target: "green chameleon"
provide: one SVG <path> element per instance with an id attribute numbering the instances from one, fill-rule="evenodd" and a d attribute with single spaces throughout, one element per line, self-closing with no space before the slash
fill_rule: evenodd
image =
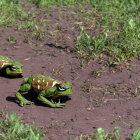
<path id="1" fill-rule="evenodd" d="M 15 76 L 19 75 L 23 73 L 23 69 L 21 63 L 17 62 L 19 61 L 14 61 L 8 57 L 6 56 L 1 56 L 0 54 L 0 70 L 5 69 L 7 75 L 14 76 Z"/>
<path id="2" fill-rule="evenodd" d="M 56 80 L 53 79 L 49 76 L 45 76 L 40 74 L 36 74 L 26 78 L 24 78 L 24 80 L 19 89 L 16 93 L 15 95 L 19 102 L 19 105 L 22 106 L 26 104 L 30 104 L 34 103 L 24 98 L 20 93 L 27 92 L 33 89 L 37 94 L 38 92 L 37 99 L 37 100 L 41 101 L 41 102 L 50 106 L 51 107 L 55 108 L 60 107 L 64 107 L 65 105 L 66 104 L 60 103 L 60 98 L 58 103 L 54 102 L 52 101 L 54 100 L 49 101 L 47 98 L 47 97 L 51 97 L 55 98 L 60 96 L 67 95 L 72 93 L 72 87 L 70 82 L 69 81 L 63 82 Z"/>

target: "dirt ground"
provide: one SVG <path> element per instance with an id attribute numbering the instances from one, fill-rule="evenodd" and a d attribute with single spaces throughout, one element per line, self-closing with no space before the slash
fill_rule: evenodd
<path id="1" fill-rule="evenodd" d="M 131 134 L 140 127 L 140 97 L 135 95 L 135 90 L 138 85 L 139 87 L 140 79 L 140 60 L 135 59 L 128 63 L 113 67 L 108 67 L 104 65 L 104 59 L 100 60 L 92 60 L 88 63 L 81 59 L 77 58 L 74 47 L 76 42 L 76 38 L 80 31 L 79 27 L 77 26 L 76 22 L 80 22 L 81 19 L 74 14 L 64 14 L 66 9 L 62 10 L 58 15 L 58 10 L 52 9 L 53 16 L 49 14 L 42 14 L 38 16 L 48 19 L 48 24 L 44 40 L 42 41 L 37 41 L 33 38 L 29 37 L 29 43 L 25 42 L 25 36 L 29 33 L 16 29 L 16 26 L 12 27 L 0 27 L 0 55 L 8 56 L 14 60 L 18 60 L 23 64 L 24 68 L 23 78 L 10 78 L 0 75 L 0 110 L 7 110 L 8 113 L 15 112 L 19 115 L 22 114 L 23 121 L 42 127 L 46 132 L 46 136 L 43 140 L 66 140 L 69 138 L 73 140 L 77 135 L 90 133 L 95 131 L 98 127 L 102 127 L 107 132 L 111 132 L 115 126 L 120 126 L 120 135 L 124 138 L 131 138 Z M 36 101 L 34 105 L 25 105 L 24 107 L 20 107 L 15 97 L 15 93 L 20 86 L 24 77 L 26 77 L 38 73 L 50 76 L 61 81 L 71 81 L 73 90 L 73 93 L 68 97 L 64 97 L 60 100 L 66 103 L 65 108 L 50 108 Z M 9 44 L 8 39 L 9 34 L 13 35 L 17 43 L 13 45 Z M 80 9 L 76 8 L 77 9 L 70 9 L 75 11 Z M 58 22 L 60 26 L 58 28 L 57 24 Z"/>

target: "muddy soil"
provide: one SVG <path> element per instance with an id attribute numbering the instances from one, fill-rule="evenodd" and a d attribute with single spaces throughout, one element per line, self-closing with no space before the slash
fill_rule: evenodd
<path id="1" fill-rule="evenodd" d="M 24 68 L 23 78 L 10 78 L 0 74 L 0 111 L 7 110 L 8 113 L 15 112 L 19 115 L 22 114 L 23 121 L 42 127 L 46 132 L 46 136 L 43 140 L 66 140 L 69 138 L 73 140 L 77 135 L 90 133 L 95 131 L 98 127 L 102 127 L 105 131 L 110 133 L 115 126 L 120 126 L 120 134 L 122 138 L 131 138 L 132 132 L 140 127 L 140 97 L 135 95 L 135 90 L 138 85 L 139 87 L 140 79 L 140 60 L 133 60 L 130 62 L 113 67 L 109 67 L 105 66 L 104 60 L 92 60 L 87 64 L 83 59 L 79 59 L 76 55 L 74 47 L 77 35 L 80 33 L 80 28 L 75 24 L 81 20 L 76 14 L 72 14 L 69 10 L 76 12 L 79 8 L 65 9 L 60 12 L 54 9 L 51 10 L 52 15 L 44 13 L 38 16 L 48 19 L 48 24 L 44 40 L 42 41 L 37 41 L 31 37 L 29 43 L 25 42 L 25 38 L 26 32 L 16 29 L 16 27 L 0 27 L 0 55 L 4 55 L 19 61 L 23 64 Z M 66 106 L 63 108 L 51 108 L 46 106 L 35 100 L 34 99 L 35 104 L 31 105 L 27 105 L 20 107 L 15 97 L 15 93 L 18 89 L 24 78 L 37 73 L 38 73 L 50 76 L 61 81 L 71 81 L 73 90 L 73 93 L 67 97 L 61 98 L 61 102 L 65 102 Z M 8 39 L 9 34 L 13 34 L 16 44 L 9 44 Z M 27 98 L 32 95 L 26 94 Z M 69 15 L 65 12 L 71 13 Z"/>

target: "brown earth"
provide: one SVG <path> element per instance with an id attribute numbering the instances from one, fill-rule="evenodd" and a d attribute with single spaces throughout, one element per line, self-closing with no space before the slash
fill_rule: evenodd
<path id="1" fill-rule="evenodd" d="M 66 103 L 66 107 L 62 108 L 50 108 L 36 101 L 34 105 L 25 105 L 24 107 L 20 107 L 15 97 L 15 93 L 19 88 L 23 78 L 9 78 L 2 75 L 0 77 L 0 111 L 7 110 L 8 113 L 15 112 L 19 115 L 22 114 L 24 122 L 32 123 L 41 127 L 43 127 L 46 132 L 46 136 L 43 140 L 66 140 L 69 138 L 74 139 L 77 135 L 90 133 L 95 131 L 98 127 L 102 127 L 107 132 L 111 132 L 115 126 L 120 126 L 120 135 L 124 138 L 131 138 L 132 132 L 140 127 L 140 100 L 139 96 L 135 96 L 135 90 L 138 85 L 139 87 L 140 79 L 140 60 L 134 60 L 128 63 L 113 67 L 108 67 L 104 65 L 104 58 L 101 60 L 91 60 L 88 64 L 83 60 L 76 57 L 74 46 L 76 42 L 76 36 L 80 33 L 80 29 L 77 23 L 82 21 L 86 23 L 82 18 L 75 14 L 81 8 L 72 8 L 70 9 L 62 9 L 60 10 L 52 9 L 46 14 L 45 12 L 38 15 L 38 16 L 48 20 L 48 25 L 45 32 L 45 37 L 43 41 L 38 41 L 31 37 L 28 32 L 17 30 L 16 26 L 12 27 L 0 27 L 0 55 L 5 55 L 13 59 L 21 62 L 24 66 L 24 71 L 23 76 L 26 77 L 38 73 L 48 75 L 56 79 L 63 81 L 69 80 L 72 84 L 73 92 L 69 97 L 64 97 L 60 100 Z M 9 34 L 13 34 L 16 44 L 10 45 L 7 39 L 8 39 Z M 25 36 L 28 36 L 28 42 L 25 41 Z M 94 29 L 89 32 L 94 35 Z M 84 9 L 91 8 L 91 7 L 88 6 Z"/>

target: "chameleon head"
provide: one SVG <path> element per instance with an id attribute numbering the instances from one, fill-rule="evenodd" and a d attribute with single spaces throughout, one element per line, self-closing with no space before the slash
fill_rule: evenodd
<path id="1" fill-rule="evenodd" d="M 57 86 L 57 94 L 58 96 L 61 95 L 59 96 L 63 95 L 67 95 L 72 93 L 72 87 L 70 82 L 69 81 L 63 82 L 60 84 L 55 85 Z"/>
<path id="2" fill-rule="evenodd" d="M 21 64 L 17 61 L 13 61 L 12 65 L 8 66 L 6 69 L 6 74 L 12 76 L 17 76 L 22 74 L 23 73 L 23 69 Z"/>

